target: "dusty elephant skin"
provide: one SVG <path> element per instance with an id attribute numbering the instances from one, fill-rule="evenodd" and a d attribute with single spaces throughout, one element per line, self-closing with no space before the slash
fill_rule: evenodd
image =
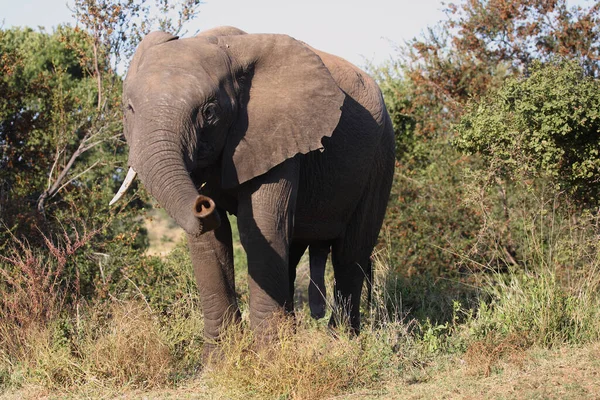
<path id="1" fill-rule="evenodd" d="M 327 254 L 331 252 L 335 278 L 334 297 L 340 311 L 329 322 L 334 325 L 339 318 L 346 318 L 357 333 L 360 327 L 359 306 L 363 283 L 370 275 L 370 259 L 383 219 L 392 181 L 394 161 L 394 140 L 391 122 L 378 87 L 365 73 L 342 59 L 316 50 L 286 35 L 266 34 L 247 34 L 235 28 L 223 27 L 204 32 L 194 38 L 181 39 L 163 32 L 150 33 L 139 45 L 125 80 L 123 92 L 125 136 L 129 146 L 130 181 L 137 174 L 147 189 L 187 233 L 192 262 L 202 301 L 207 343 L 216 343 L 224 327 L 240 318 L 235 292 L 231 230 L 225 212 L 237 215 L 241 241 L 248 258 L 251 328 L 268 339 L 270 329 L 269 318 L 283 310 L 292 311 L 293 287 L 296 265 L 308 246 L 311 250 L 311 267 L 315 284 L 312 288 L 311 309 L 315 318 L 324 316 L 324 300 L 316 295 L 324 288 L 322 277 Z"/>

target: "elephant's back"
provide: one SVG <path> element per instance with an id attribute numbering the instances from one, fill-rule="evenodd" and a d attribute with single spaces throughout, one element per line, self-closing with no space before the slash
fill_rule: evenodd
<path id="1" fill-rule="evenodd" d="M 310 48 L 319 56 L 342 91 L 349 96 L 371 114 L 372 118 L 377 124 L 382 125 L 385 123 L 385 106 L 382 94 L 376 82 L 365 72 L 346 60 L 340 57 L 316 49 Z"/>

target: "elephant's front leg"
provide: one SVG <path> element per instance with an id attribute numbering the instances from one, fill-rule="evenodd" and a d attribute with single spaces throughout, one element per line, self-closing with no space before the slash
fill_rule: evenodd
<path id="1" fill-rule="evenodd" d="M 295 160 L 288 160 L 267 173 L 245 184 L 239 193 L 238 214 L 238 224 L 241 242 L 248 256 L 250 324 L 259 339 L 269 341 L 274 334 L 272 317 L 285 311 L 286 302 L 290 301 L 289 262 L 289 251 L 293 227 L 293 215 L 295 207 L 298 177 L 298 170 Z"/>
<path id="2" fill-rule="evenodd" d="M 219 228 L 196 237 L 188 235 L 188 241 L 192 263 L 196 280 L 199 290 L 204 317 L 205 355 L 212 353 L 224 328 L 233 322 L 240 320 L 240 314 L 237 303 L 235 289 L 233 256 L 231 228 L 225 211 L 218 209 L 222 223 Z"/>

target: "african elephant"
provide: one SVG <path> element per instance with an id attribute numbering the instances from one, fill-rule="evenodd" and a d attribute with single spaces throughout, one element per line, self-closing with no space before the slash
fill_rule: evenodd
<path id="1" fill-rule="evenodd" d="M 247 254 L 248 265 L 250 326 L 261 337 L 269 337 L 272 328 L 271 317 L 283 310 L 291 311 L 296 264 L 308 246 L 315 246 L 323 266 L 331 249 L 335 280 L 334 297 L 340 311 L 330 318 L 331 325 L 344 316 L 357 333 L 360 327 L 359 307 L 363 282 L 370 272 L 370 259 L 383 219 L 391 187 L 394 165 L 394 133 L 379 87 L 367 74 L 341 58 L 316 50 L 286 35 L 272 34 L 247 34 L 235 28 L 221 27 L 184 39 L 162 32 L 153 32 L 145 37 L 136 51 L 123 84 L 124 132 L 129 148 L 129 173 L 113 202 L 125 191 L 137 173 L 143 184 L 187 234 L 191 258 L 204 312 L 206 343 L 216 343 L 224 327 L 240 318 L 235 291 L 231 229 L 225 212 L 236 214 L 242 244 Z"/>

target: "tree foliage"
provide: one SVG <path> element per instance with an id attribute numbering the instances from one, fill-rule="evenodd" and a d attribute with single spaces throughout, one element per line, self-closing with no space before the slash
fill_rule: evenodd
<path id="1" fill-rule="evenodd" d="M 398 59 L 394 63 L 374 70 L 394 124 L 397 146 L 397 169 L 385 223 L 386 243 L 401 275 L 406 276 L 403 301 L 413 309 L 422 309 L 423 305 L 441 303 L 430 297 L 455 298 L 469 286 L 454 285 L 450 282 L 471 282 L 478 271 L 501 270 L 518 264 L 528 250 L 524 244 L 525 227 L 536 198 L 548 198 L 547 190 L 541 195 L 537 187 L 524 188 L 497 169 L 501 159 L 507 172 L 508 162 L 537 174 L 541 157 L 547 157 L 543 164 L 559 176 L 561 185 L 590 195 L 596 174 L 595 135 L 596 95 L 592 95 L 594 80 L 600 72 L 599 0 L 571 8 L 565 0 L 464 0 L 447 6 L 445 20 L 399 47 Z M 574 62 L 580 69 L 561 72 L 554 67 L 542 77 L 538 64 L 552 63 L 557 58 Z M 455 126 L 466 113 L 474 126 L 459 149 L 455 136 L 466 131 Z M 518 117 L 496 91 L 501 88 L 501 96 L 511 95 L 520 105 L 522 113 Z M 452 302 L 444 300 L 447 310 L 435 310 L 429 317 L 449 318 Z M 551 74 L 562 82 L 552 87 Z M 526 152 L 521 146 L 524 140 L 531 146 Z M 527 101 L 528 96 L 538 96 L 537 100 Z M 571 89 L 576 90 L 574 95 L 564 94 Z M 534 81 L 524 79 L 535 74 Z M 513 138 L 515 130 L 522 134 Z M 520 93 L 527 86 L 528 93 Z"/>
<path id="2" fill-rule="evenodd" d="M 583 65 L 588 75 L 597 76 L 599 72 L 600 31 L 598 26 L 600 6 L 597 2 L 587 7 L 577 6 L 569 8 L 565 0 L 523 0 L 519 1 L 493 0 L 484 1 L 468 0 L 459 5 L 453 4 L 448 5 L 448 12 L 451 16 L 447 26 L 450 31 L 457 31 L 452 38 L 452 45 L 456 51 L 469 55 L 474 68 L 478 62 L 488 71 L 494 71 L 494 64 L 507 63 L 510 69 L 521 72 L 526 71 L 533 60 L 546 62 L 557 56 L 576 60 Z"/>
<path id="3" fill-rule="evenodd" d="M 165 1 L 125 0 L 75 0 L 74 5 L 77 27 L 60 26 L 50 33 L 26 28 L 0 29 L 0 203 L 0 264 L 0 316 L 10 319 L 24 288 L 37 287 L 44 291 L 36 282 L 51 279 L 54 292 L 65 294 L 59 304 L 50 299 L 48 307 L 58 307 L 82 296 L 86 297 L 107 292 L 108 288 L 121 285 L 125 271 L 138 269 L 123 267 L 134 263 L 147 242 L 139 212 L 147 200 L 142 190 L 114 209 L 107 205 L 123 178 L 127 160 L 125 143 L 122 137 L 121 72 L 143 35 L 152 29 L 164 28 L 176 33 L 197 14 L 198 0 Z"/>
<path id="4" fill-rule="evenodd" d="M 90 127 L 90 111 L 94 109 L 96 92 L 93 82 L 86 75 L 84 66 L 80 61 L 80 56 L 89 52 L 85 45 L 85 33 L 61 26 L 52 34 L 17 28 L 0 32 L 0 45 L 2 49 L 2 87 L 4 95 L 0 100 L 0 141 L 2 145 L 2 153 L 0 174 L 3 195 L 0 199 L 3 223 L 8 228 L 16 232 L 34 231 L 43 218 L 37 207 L 38 199 L 47 190 L 49 195 L 54 195 L 59 190 L 49 191 L 55 184 L 55 178 L 61 174 L 85 133 Z M 77 184 L 85 183 L 80 179 Z"/>
<path id="5" fill-rule="evenodd" d="M 401 50 L 400 56 L 404 76 L 410 83 L 414 90 L 411 104 L 405 112 L 415 117 L 417 134 L 427 138 L 451 134 L 451 126 L 461 116 L 465 104 L 472 99 L 476 100 L 493 88 L 499 87 L 507 76 L 526 75 L 533 60 L 545 62 L 557 56 L 578 61 L 589 76 L 597 76 L 600 72 L 600 2 L 594 1 L 592 5 L 569 7 L 566 0 L 466 0 L 457 4 L 450 3 L 446 9 L 447 19 L 435 27 L 429 28 L 423 36 L 409 41 Z"/>
<path id="6" fill-rule="evenodd" d="M 558 62 L 545 65 L 538 63 L 533 64 L 528 77 L 508 79 L 500 89 L 491 93 L 479 102 L 470 104 L 457 129 L 459 136 L 456 142 L 462 149 L 470 153 L 478 153 L 498 175 L 512 179 L 526 177 L 532 178 L 544 176 L 556 184 L 558 190 L 566 190 L 587 204 L 595 204 L 598 200 L 600 185 L 600 106 L 600 86 L 599 81 L 585 75 L 585 69 L 573 62 Z"/>

